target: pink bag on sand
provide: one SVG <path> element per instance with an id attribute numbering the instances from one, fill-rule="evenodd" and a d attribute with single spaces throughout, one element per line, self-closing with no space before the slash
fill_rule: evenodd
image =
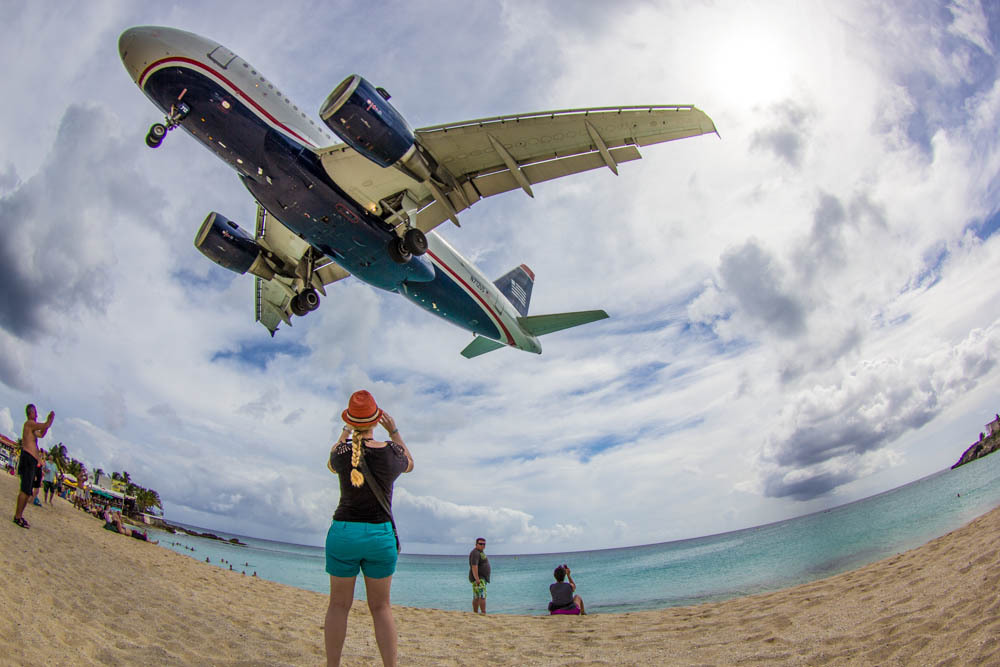
<path id="1" fill-rule="evenodd" d="M 550 611 L 550 615 L 580 615 L 580 609 L 575 606 L 571 608 L 561 609 L 557 609 Z"/>

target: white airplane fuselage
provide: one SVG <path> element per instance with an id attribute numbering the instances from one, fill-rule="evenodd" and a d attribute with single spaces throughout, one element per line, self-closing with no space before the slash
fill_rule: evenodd
<path id="1" fill-rule="evenodd" d="M 146 96 L 166 114 L 181 103 L 191 111 L 177 124 L 233 168 L 254 198 L 288 229 L 357 278 L 380 289 L 400 294 L 420 307 L 468 331 L 519 349 L 540 354 L 540 342 L 518 324 L 518 310 L 493 282 L 435 232 L 427 233 L 427 252 L 404 263 L 393 262 L 384 249 L 395 233 L 390 225 L 358 204 L 327 174 L 316 151 L 336 142 L 325 128 L 300 109 L 252 65 L 215 42 L 181 30 L 158 27 L 139 27 L 126 30 L 119 39 L 119 53 L 129 74 Z"/>

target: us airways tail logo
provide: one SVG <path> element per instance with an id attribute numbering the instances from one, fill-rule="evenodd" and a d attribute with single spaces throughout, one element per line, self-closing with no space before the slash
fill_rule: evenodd
<path id="1" fill-rule="evenodd" d="M 510 294 L 517 299 L 522 307 L 526 307 L 526 303 L 527 295 L 523 288 L 515 281 L 511 279 L 510 284 Z"/>

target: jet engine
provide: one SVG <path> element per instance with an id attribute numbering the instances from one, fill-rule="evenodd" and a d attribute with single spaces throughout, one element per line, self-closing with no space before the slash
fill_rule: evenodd
<path id="1" fill-rule="evenodd" d="M 274 272 L 264 257 L 264 249 L 235 223 L 218 213 L 212 212 L 207 216 L 197 234 L 194 243 L 196 248 L 212 261 L 225 268 L 240 274 L 250 273 L 268 280 L 274 277 Z"/>
<path id="2" fill-rule="evenodd" d="M 320 109 L 320 117 L 331 130 L 354 150 L 384 168 L 393 166 L 418 182 L 426 185 L 433 195 L 445 208 L 453 222 L 458 224 L 457 213 L 444 192 L 457 190 L 459 197 L 465 198 L 453 178 L 420 143 L 404 118 L 389 102 L 389 96 L 382 88 L 377 88 L 361 76 L 355 74 L 348 77 L 331 92 Z M 421 230 L 407 226 L 410 238 L 403 237 L 394 242 L 406 251 L 390 248 L 390 254 L 396 263 L 405 263 L 411 255 L 419 255 L 426 251 L 426 241 Z"/>
<path id="3" fill-rule="evenodd" d="M 389 167 L 401 160 L 415 146 L 415 137 L 407 122 L 388 101 L 388 96 L 359 75 L 351 75 L 339 84 L 327 98 L 320 109 L 320 116 L 326 125 L 349 146 L 369 159 L 383 167 Z"/>

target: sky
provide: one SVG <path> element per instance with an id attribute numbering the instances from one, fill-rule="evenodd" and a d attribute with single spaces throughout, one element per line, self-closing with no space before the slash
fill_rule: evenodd
<path id="1" fill-rule="evenodd" d="M 0 116 L 0 433 L 17 438 L 28 401 L 57 417 L 43 445 L 63 444 L 92 470 L 121 471 L 160 493 L 168 519 L 228 532 L 311 545 L 322 545 L 340 491 L 325 464 L 350 393 L 366 387 L 395 419 L 415 459 L 415 470 L 397 480 L 392 505 L 405 552 L 461 554 L 484 535 L 492 553 L 545 553 L 653 543 L 719 533 L 818 511 L 888 490 L 951 466 L 1000 410 L 1000 84 L 1000 8 L 967 0 L 948 2 L 581 2 L 569 13 L 560 2 L 131 3 L 28 3 L 0 0 L 6 102 Z M 117 55 L 117 35 L 133 25 L 170 25 L 217 40 L 249 61 L 301 108 L 315 111 L 337 83 L 354 72 L 385 88 L 412 127 L 541 110 L 636 104 L 694 104 L 712 118 L 720 133 L 642 148 L 643 160 L 563 179 L 482 201 L 438 231 L 492 278 L 524 262 L 536 273 L 531 313 L 605 308 L 611 319 L 545 337 L 541 356 L 505 348 L 469 361 L 458 355 L 472 335 L 352 278 L 332 285 L 319 310 L 270 336 L 253 318 L 253 280 L 213 265 L 192 246 L 195 232 L 210 210 L 251 227 L 256 206 L 230 169 L 185 133 L 171 133 L 160 149 L 148 150 L 143 137 L 161 115 L 129 78 Z"/>

